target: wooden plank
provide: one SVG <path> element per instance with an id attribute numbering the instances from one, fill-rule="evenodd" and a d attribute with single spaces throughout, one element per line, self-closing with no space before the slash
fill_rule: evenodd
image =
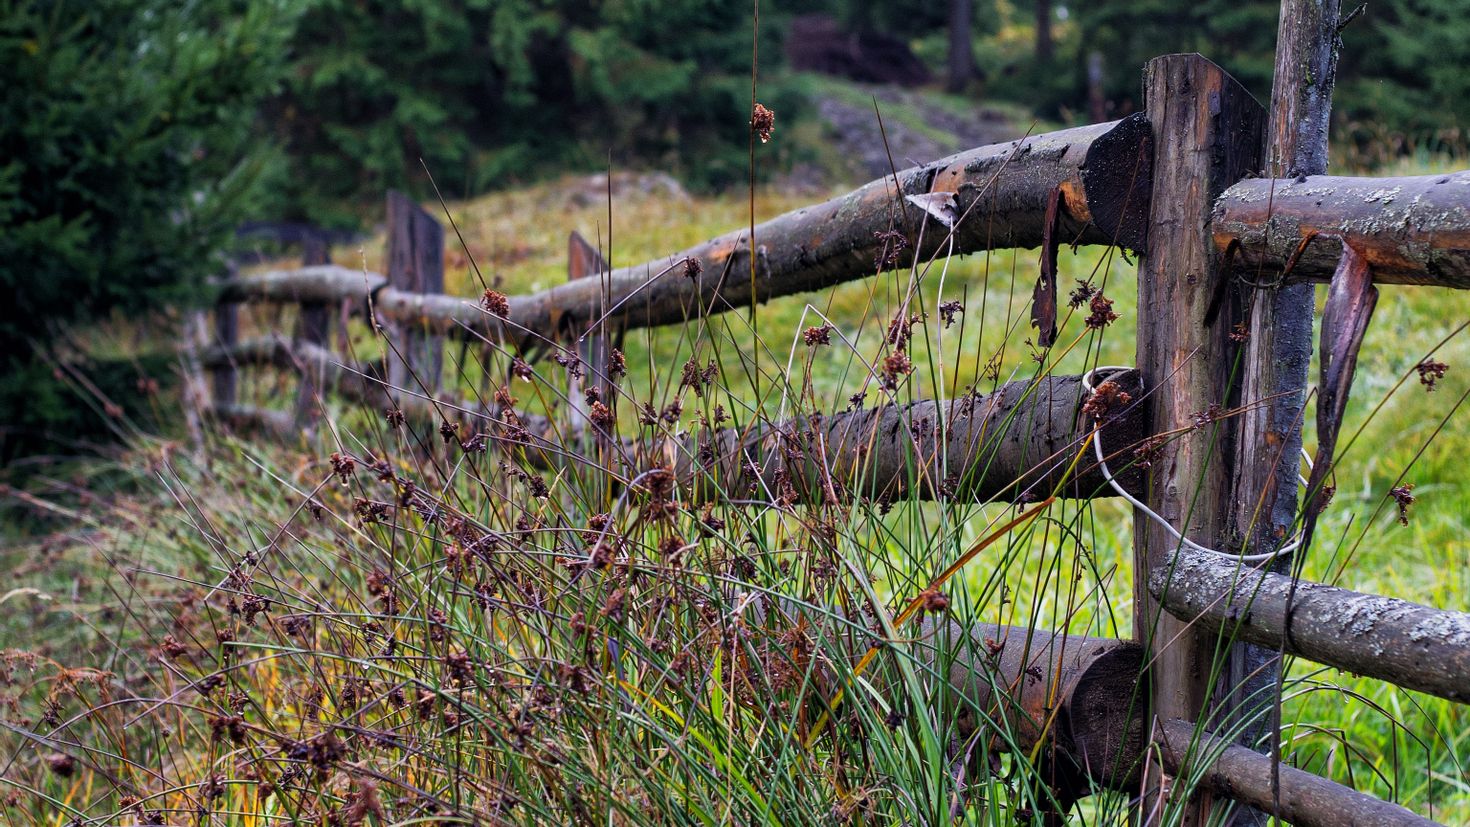
<path id="1" fill-rule="evenodd" d="M 1175 559 L 1173 568 L 1155 568 L 1149 577 L 1150 592 L 1179 620 L 1210 631 L 1224 630 L 1242 640 L 1268 646 L 1323 664 L 1464 703 L 1470 703 L 1470 613 L 1441 610 L 1393 598 L 1370 595 L 1316 583 L 1297 581 L 1293 596 L 1291 576 L 1238 567 L 1233 561 L 1186 550 Z M 1291 608 L 1288 624 L 1288 598 Z"/>
<path id="2" fill-rule="evenodd" d="M 1341 255 L 1342 242 L 1350 243 L 1369 264 L 1376 284 L 1419 284 L 1470 290 L 1470 170 L 1446 174 L 1387 178 L 1369 178 L 1311 175 L 1301 178 L 1260 179 L 1240 182 L 1224 192 L 1216 205 L 1214 220 L 1215 245 L 1222 250 L 1235 243 L 1237 265 L 1259 282 L 1277 279 L 1294 256 L 1297 260 L 1287 275 L 1289 280 L 1319 282 L 1329 280 Z"/>
<path id="3" fill-rule="evenodd" d="M 1279 767 L 1279 795 L 1274 788 L 1273 771 L 1270 758 L 1206 733 L 1197 733 L 1195 725 L 1187 721 L 1171 720 L 1158 727 L 1155 737 L 1165 770 L 1174 775 L 1199 775 L 1202 783 L 1222 795 L 1264 811 L 1298 827 L 1442 827 L 1436 823 L 1396 804 L 1373 797 L 1304 771 L 1288 766 Z"/>
<path id="4" fill-rule="evenodd" d="M 1149 251 L 1140 261 L 1137 357 L 1144 384 L 1150 432 L 1188 431 L 1164 445 L 1150 470 L 1147 505 L 1187 537 L 1209 548 L 1226 547 L 1233 479 L 1228 461 L 1233 446 L 1228 422 L 1215 421 L 1209 412 L 1229 407 L 1234 344 L 1229 337 L 1237 314 L 1226 273 L 1222 272 L 1209 235 L 1209 210 L 1219 191 L 1258 168 L 1266 113 L 1244 88 L 1219 67 L 1198 55 L 1171 55 L 1150 60 L 1144 74 L 1147 115 L 1155 133 Z M 1165 614 L 1147 591 L 1148 571 L 1171 564 L 1181 544 L 1162 526 L 1135 511 L 1135 634 L 1150 650 L 1154 716 L 1199 720 L 1211 698 L 1214 636 Z M 1185 804 L 1181 824 L 1204 824 L 1214 806 L 1204 793 Z M 1155 801 L 1161 782 L 1156 771 L 1145 787 L 1146 800 Z M 1218 292 L 1226 298 L 1211 319 L 1211 305 Z"/>
<path id="5" fill-rule="evenodd" d="M 429 298 L 442 296 L 444 289 L 443 229 L 434 218 L 403 193 L 391 190 L 387 197 L 388 244 L 388 290 Z M 427 319 L 411 313 L 391 316 L 388 380 L 393 388 L 414 393 L 433 394 L 439 389 L 444 357 L 441 332 Z"/>

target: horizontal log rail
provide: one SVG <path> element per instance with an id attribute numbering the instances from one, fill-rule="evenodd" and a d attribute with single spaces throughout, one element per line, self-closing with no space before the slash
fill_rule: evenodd
<path id="1" fill-rule="evenodd" d="M 974 149 L 872 182 L 848 194 L 771 219 L 755 228 L 757 255 L 754 292 L 759 301 L 806 292 L 874 275 L 880 268 L 905 267 L 951 249 L 944 224 L 933 220 L 920 232 L 928 213 L 902 196 L 953 193 L 956 222 L 952 251 L 959 254 L 1006 247 L 1035 247 L 1050 237 L 1061 243 L 1144 246 L 1149 194 L 1150 130 L 1141 115 L 1119 121 L 1071 129 Z M 458 335 L 477 334 L 496 341 L 524 345 L 553 332 L 584 330 L 610 306 L 609 324 L 623 328 L 654 327 L 748 306 L 752 295 L 749 230 L 736 230 L 700 245 L 648 263 L 613 270 L 609 276 L 577 280 L 530 295 L 509 297 L 509 315 L 497 318 L 464 298 L 399 291 L 347 268 L 312 268 L 233 280 L 224 291 L 225 300 L 315 301 L 373 298 L 379 317 Z M 1059 230 L 1049 236 L 1046 220 L 1049 199 L 1060 190 Z M 888 262 L 877 262 L 884 250 L 897 248 L 888 232 L 901 232 L 908 246 Z M 687 260 L 697 261 L 696 277 L 685 276 Z"/>
<path id="2" fill-rule="evenodd" d="M 1470 614 L 1436 609 L 1398 599 L 1365 594 L 1313 582 L 1293 581 L 1290 576 L 1245 568 L 1230 558 L 1184 549 L 1176 554 L 1172 568 L 1157 568 L 1149 575 L 1149 590 L 1172 615 L 1237 639 L 1278 649 L 1312 661 L 1463 703 L 1470 702 Z"/>
<path id="3" fill-rule="evenodd" d="M 1062 496 L 1084 498 L 1115 496 L 1089 450 L 1074 464 L 1090 432 L 1079 410 L 1086 397 L 1080 377 L 1065 376 L 1007 383 L 992 393 L 939 402 L 926 400 L 789 420 L 755 427 L 697 431 L 678 438 L 667 452 L 677 479 L 694 500 L 788 497 L 794 502 L 822 502 L 834 496 L 842 500 L 857 496 L 889 501 L 947 498 L 973 502 L 1038 500 L 1056 491 Z M 209 349 L 203 356 L 203 366 L 260 365 L 313 372 L 343 395 L 383 409 L 394 406 L 387 385 L 370 370 L 350 368 L 326 347 L 278 338 L 262 338 Z M 507 415 L 476 404 L 399 393 L 396 404 L 408 415 L 435 422 L 464 419 L 479 423 L 500 446 L 523 450 L 527 459 L 545 469 L 556 465 L 563 452 L 551 421 L 537 416 L 520 416 L 520 429 L 510 428 Z M 1124 450 L 1143 439 L 1142 414 L 1130 407 L 1107 422 L 1102 435 L 1110 450 Z M 215 412 L 230 421 L 290 434 L 289 420 L 233 405 Z M 1114 470 L 1118 482 L 1135 494 L 1143 489 L 1140 470 Z M 1131 395 L 1141 392 L 1136 371 L 1109 377 Z M 618 442 L 623 457 L 636 456 L 641 450 L 633 439 Z"/>
<path id="4" fill-rule="evenodd" d="M 218 299 L 221 303 L 240 302 L 313 303 L 328 304 L 349 300 L 360 306 L 365 306 L 369 298 L 387 284 L 386 278 L 381 274 L 334 265 L 318 265 L 289 270 L 275 270 L 244 277 L 233 278 L 221 284 Z"/>
<path id="5" fill-rule="evenodd" d="M 1174 776 L 1199 776 L 1203 785 L 1228 798 L 1253 807 L 1299 827 L 1438 827 L 1437 823 L 1396 804 L 1357 791 L 1308 772 L 1283 764 L 1277 768 L 1277 787 L 1273 787 L 1272 758 L 1206 733 L 1197 732 L 1194 724 L 1180 719 L 1160 723 L 1154 736 L 1165 771 Z"/>
<path id="6" fill-rule="evenodd" d="M 1234 263 L 1245 270 L 1258 269 L 1277 275 L 1296 257 L 1287 278 L 1292 281 L 1328 281 L 1335 270 L 1345 241 L 1369 264 L 1375 283 L 1432 285 L 1470 290 L 1470 171 L 1449 174 L 1390 178 L 1308 176 L 1297 179 L 1255 179 L 1239 182 L 1225 191 L 1215 203 L 1212 229 L 1215 245 L 1222 253 L 1235 244 Z"/>

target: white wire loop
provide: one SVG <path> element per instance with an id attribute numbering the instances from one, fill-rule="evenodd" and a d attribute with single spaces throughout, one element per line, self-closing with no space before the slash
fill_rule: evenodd
<path id="1" fill-rule="evenodd" d="M 1299 547 L 1302 539 L 1300 530 L 1290 542 L 1271 552 L 1252 554 L 1235 554 L 1205 547 L 1187 538 L 1169 522 L 1123 488 L 1115 479 L 1107 464 L 1102 443 L 1102 428 L 1100 424 L 1093 438 L 1093 445 L 1101 473 L 1113 490 L 1149 518 L 1169 532 L 1180 544 L 1196 551 L 1228 558 L 1249 564 L 1266 563 L 1291 554 Z M 1089 396 L 1096 392 L 1094 381 L 1098 373 L 1108 374 L 1132 370 L 1130 366 L 1098 366 L 1081 375 L 1081 383 Z M 1307 481 L 1298 474 L 1298 480 L 1304 489 Z M 1304 448 L 1302 454 L 1310 467 L 1310 459 Z"/>

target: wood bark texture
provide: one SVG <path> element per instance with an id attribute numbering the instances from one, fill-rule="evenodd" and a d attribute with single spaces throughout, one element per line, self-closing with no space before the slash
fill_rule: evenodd
<path id="1" fill-rule="evenodd" d="M 1059 186 L 1064 195 L 1063 243 L 1118 244 L 1139 250 L 1145 245 L 1150 153 L 1148 123 L 1136 116 L 1122 121 L 1072 129 L 975 149 L 874 181 L 846 195 L 783 215 L 757 226 L 755 295 L 758 301 L 812 291 L 950 252 L 948 230 L 903 196 L 936 192 L 954 193 L 958 214 L 952 252 L 959 254 L 1006 247 L 1034 247 L 1042 244 L 1047 198 Z M 511 297 L 508 316 L 494 316 L 462 298 L 429 296 L 389 286 L 376 296 L 375 309 L 385 319 L 426 322 L 454 335 L 476 335 L 521 348 L 565 333 L 580 334 L 599 318 L 605 295 L 611 311 L 604 323 L 622 329 L 683 323 L 705 315 L 749 306 L 751 296 L 749 230 L 738 230 L 663 259 L 613 271 L 606 279 L 572 281 L 529 296 Z M 901 232 L 909 246 L 890 261 L 876 261 L 893 242 L 877 234 Z M 697 261 L 697 276 L 686 276 L 687 260 Z"/>
<path id="2" fill-rule="evenodd" d="M 1361 793 L 1318 776 L 1289 766 L 1280 766 L 1279 810 L 1273 793 L 1271 758 L 1206 733 L 1196 733 L 1195 725 L 1186 720 L 1164 721 L 1154 735 L 1166 771 L 1174 775 L 1199 775 L 1202 783 L 1224 796 L 1260 809 L 1298 827 L 1439 827 L 1436 823 L 1398 805 Z"/>
<path id="3" fill-rule="evenodd" d="M 1398 599 L 1365 594 L 1322 584 L 1296 580 L 1294 595 L 1290 576 L 1241 567 L 1235 560 L 1184 550 L 1167 566 L 1153 569 L 1149 578 L 1149 591 L 1179 621 L 1272 648 L 1284 647 L 1286 653 L 1357 674 L 1366 675 L 1463 703 L 1470 702 L 1470 614 L 1432 608 Z"/>
<path id="4" fill-rule="evenodd" d="M 1233 425 L 1210 414 L 1232 406 L 1231 377 L 1235 347 L 1230 337 L 1236 315 L 1229 274 L 1222 271 L 1209 235 L 1210 205 L 1221 190 L 1258 168 L 1266 113 L 1241 85 L 1216 65 L 1197 55 L 1172 55 L 1151 60 L 1145 70 L 1145 107 L 1155 135 L 1149 252 L 1140 261 L 1137 359 L 1143 379 L 1150 432 L 1188 431 L 1165 445 L 1150 471 L 1147 504 L 1184 535 L 1209 548 L 1227 547 L 1230 526 L 1231 464 Z M 1178 540 L 1138 511 L 1135 515 L 1135 636 L 1150 647 L 1154 716 L 1197 720 L 1206 713 L 1212 694 L 1211 676 L 1216 644 L 1212 633 L 1176 621 L 1148 596 L 1147 572 L 1168 564 L 1180 549 Z M 1207 821 L 1211 807 L 1208 794 L 1189 801 L 1182 823 L 1193 825 Z M 1160 779 L 1147 779 L 1146 798 L 1156 796 Z M 1209 322 L 1212 303 L 1225 308 Z"/>
<path id="5" fill-rule="evenodd" d="M 1246 407 L 1234 423 L 1238 433 L 1231 532 L 1251 554 L 1274 551 L 1292 535 L 1299 503 L 1297 482 L 1312 349 L 1314 290 L 1311 284 L 1293 284 L 1253 290 L 1240 281 L 1234 288 L 1245 290 L 1245 341 L 1239 397 Z M 1339 0 L 1282 0 L 1263 171 L 1271 177 L 1326 174 L 1328 139 L 1338 48 Z M 1239 742 L 1256 747 L 1274 738 L 1275 690 L 1280 666 L 1278 652 L 1242 643 L 1232 645 L 1219 681 L 1223 707 L 1212 723 L 1218 731 L 1240 732 Z M 1243 813 L 1236 819 L 1239 827 L 1267 821 L 1261 813 Z M 1274 569 L 1284 571 L 1290 560 L 1283 556 Z"/>
<path id="6" fill-rule="evenodd" d="M 1389 178 L 1369 178 L 1311 175 L 1301 178 L 1243 180 L 1223 192 L 1216 205 L 1213 224 L 1215 245 L 1222 251 L 1236 242 L 1235 264 L 1247 276 L 1261 283 L 1277 279 L 1289 263 L 1296 259 L 1286 276 L 1289 281 L 1327 282 L 1335 270 L 1343 242 L 1352 245 L 1367 261 L 1377 284 L 1420 284 L 1470 290 L 1470 170 L 1448 174 Z"/>
<path id="7" fill-rule="evenodd" d="M 1079 412 L 1084 398 L 1080 377 L 1064 376 L 1004 384 L 995 393 L 939 402 L 922 401 L 791 420 L 754 429 L 726 428 L 667 438 L 662 449 L 644 453 L 632 440 L 623 439 L 615 449 L 625 467 L 661 465 L 670 469 L 693 502 L 771 500 L 788 493 L 795 502 L 817 503 L 860 496 L 891 501 L 945 497 L 977 501 L 1040 500 L 1052 494 L 1083 498 L 1115 496 L 1088 450 L 1082 454 L 1091 426 Z M 270 365 L 289 370 L 317 370 L 338 393 L 377 407 L 392 407 L 387 386 L 370 371 L 346 367 L 333 352 L 307 343 L 272 338 L 249 340 L 228 348 L 214 347 L 204 355 L 204 365 Z M 555 425 L 541 416 L 519 417 L 525 436 L 508 441 L 510 419 L 502 412 L 455 401 L 402 394 L 397 403 L 408 416 L 427 421 L 464 420 L 487 431 L 502 447 L 523 452 L 526 459 L 546 469 L 567 461 Z M 1116 479 L 1134 495 L 1142 493 L 1142 475 L 1130 457 L 1143 433 L 1141 407 L 1121 409 L 1102 429 Z M 1141 393 L 1136 372 L 1111 376 L 1126 393 Z M 1067 473 L 1080 452 L 1073 475 Z"/>

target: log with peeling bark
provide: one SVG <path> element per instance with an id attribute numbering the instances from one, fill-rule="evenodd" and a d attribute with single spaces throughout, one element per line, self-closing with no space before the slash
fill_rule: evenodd
<path id="1" fill-rule="evenodd" d="M 1470 613 L 1441 610 L 1398 599 L 1365 594 L 1323 584 L 1296 581 L 1294 593 L 1292 577 L 1243 567 L 1232 558 L 1183 549 L 1167 564 L 1154 568 L 1149 575 L 1149 590 L 1167 611 L 1184 622 L 1240 640 L 1271 647 L 1316 662 L 1463 703 L 1470 702 Z"/>
<path id="2" fill-rule="evenodd" d="M 876 180 L 846 195 L 774 218 L 755 227 L 756 269 L 754 292 L 759 301 L 821 289 L 950 251 L 946 227 L 903 196 L 951 192 L 957 221 L 952 250 L 958 254 L 1008 247 L 1035 247 L 1043 242 L 1047 201 L 1059 188 L 1064 209 L 1056 239 L 1060 243 L 1113 244 L 1140 250 L 1145 244 L 1152 153 L 1150 131 L 1141 115 L 1119 121 L 1065 130 L 971 150 Z M 662 259 L 613 271 L 607 278 L 563 284 L 532 295 L 511 298 L 509 316 L 503 319 L 487 313 L 472 300 L 399 291 L 345 268 L 288 271 L 231 282 L 224 294 L 231 300 L 252 299 L 294 301 L 374 295 L 375 310 L 382 319 L 415 324 L 426 322 L 449 334 L 474 334 L 519 346 L 568 331 L 580 333 L 600 318 L 605 297 L 612 310 L 606 323 L 622 329 L 666 325 L 749 305 L 752 293 L 749 230 L 737 230 Z M 686 276 L 685 260 L 697 261 L 698 276 Z M 889 232 L 900 233 L 908 247 L 901 250 Z M 878 262 L 886 249 L 895 253 L 891 261 Z"/>
<path id="3" fill-rule="evenodd" d="M 1175 719 L 1161 723 L 1154 734 L 1165 771 L 1175 776 L 1198 777 L 1201 783 L 1224 797 L 1249 805 L 1299 827 L 1438 827 L 1437 823 L 1396 804 L 1354 790 L 1308 772 L 1288 766 L 1279 766 L 1279 796 L 1273 786 L 1272 758 L 1197 730 L 1193 723 Z"/>
<path id="4" fill-rule="evenodd" d="M 1470 170 L 1448 174 L 1389 178 L 1367 178 L 1314 175 L 1296 178 L 1246 180 L 1229 187 L 1216 201 L 1212 227 L 1215 245 L 1222 253 L 1234 244 L 1233 259 L 1241 273 L 1271 282 L 1295 259 L 1288 274 L 1289 281 L 1327 281 L 1335 271 L 1343 242 L 1351 244 L 1368 263 L 1376 283 L 1432 285 L 1470 290 Z"/>
<path id="5" fill-rule="evenodd" d="M 1080 412 L 1085 394 L 1079 377 L 1044 377 L 1005 384 L 993 393 L 940 402 L 932 400 L 882 406 L 747 428 L 726 428 L 669 438 L 663 451 L 645 462 L 671 467 L 682 489 L 695 501 L 791 498 L 793 502 L 821 503 L 833 497 L 844 502 L 854 495 L 889 501 L 944 497 L 972 501 L 1038 500 L 1051 495 L 1086 498 L 1115 495 L 1086 445 L 1092 422 Z M 346 367 L 330 350 L 308 343 L 272 337 L 209 350 L 203 364 L 251 364 L 317 372 L 326 386 L 355 399 L 385 408 L 393 405 L 387 386 L 370 371 Z M 506 446 L 508 432 L 521 435 L 513 444 L 530 462 L 551 468 L 566 454 L 550 420 L 522 416 L 514 429 L 505 413 L 451 400 L 404 394 L 397 403 L 406 414 L 424 419 L 477 421 Z M 1142 491 L 1142 473 L 1131 460 L 1133 448 L 1143 437 L 1140 405 L 1117 409 L 1101 431 L 1116 480 L 1134 494 Z M 1137 372 L 1123 372 L 1109 378 L 1137 400 L 1140 389 Z M 638 455 L 640 446 L 625 438 L 618 447 L 625 458 Z M 250 421 L 238 410 L 232 410 L 236 421 Z"/>

